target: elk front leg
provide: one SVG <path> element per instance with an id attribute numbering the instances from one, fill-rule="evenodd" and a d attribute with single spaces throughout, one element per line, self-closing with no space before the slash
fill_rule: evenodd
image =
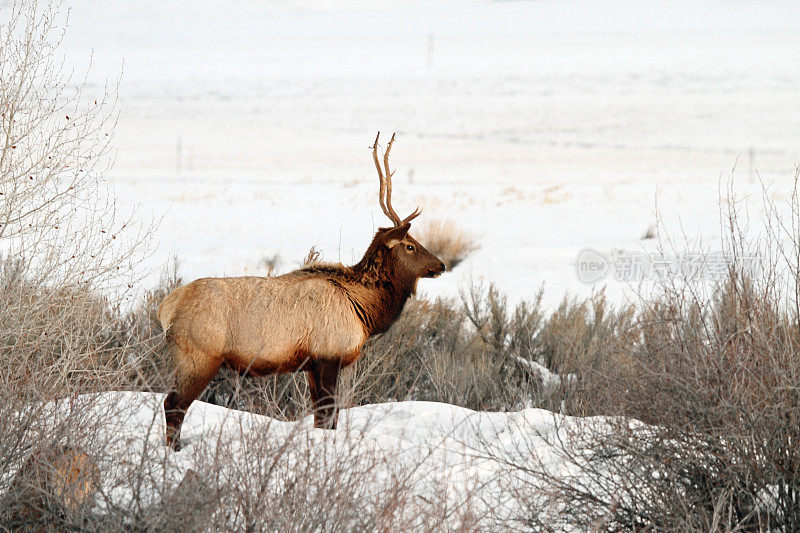
<path id="1" fill-rule="evenodd" d="M 315 428 L 336 429 L 338 414 L 338 408 L 336 396 L 339 366 L 339 362 L 315 361 L 308 374 L 314 417 L 314 424 Z"/>

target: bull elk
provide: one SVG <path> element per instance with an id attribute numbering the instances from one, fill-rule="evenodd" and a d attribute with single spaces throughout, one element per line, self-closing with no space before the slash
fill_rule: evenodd
<path id="1" fill-rule="evenodd" d="M 180 430 L 187 408 L 201 393 L 223 364 L 253 375 L 306 371 L 312 400 L 315 427 L 335 429 L 338 417 L 336 398 L 338 372 L 360 358 L 362 347 L 369 338 L 386 331 L 398 317 L 420 278 L 439 276 L 445 269 L 444 264 L 409 235 L 411 221 L 420 214 L 419 208 L 402 220 L 392 206 L 392 173 L 389 168 L 389 155 L 394 139 L 393 135 L 383 155 L 383 169 L 378 156 L 379 132 L 371 149 L 379 180 L 379 204 L 394 226 L 379 228 L 361 260 L 354 265 L 316 264 L 276 277 L 202 278 L 174 290 L 159 307 L 158 317 L 166 336 L 175 365 L 175 382 L 164 401 L 167 446 L 180 450 Z"/>

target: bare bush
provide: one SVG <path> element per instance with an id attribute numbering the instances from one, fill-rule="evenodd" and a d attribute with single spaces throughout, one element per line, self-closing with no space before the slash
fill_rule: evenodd
<path id="1" fill-rule="evenodd" d="M 800 526 L 800 457 L 796 444 L 800 438 L 800 331 L 793 307 L 784 305 L 784 290 L 791 294 L 796 284 L 782 275 L 775 248 L 751 245 L 742 237 L 734 202 L 724 212 L 728 224 L 727 255 L 731 260 L 725 280 L 708 291 L 703 283 L 666 278 L 659 295 L 643 300 L 635 320 L 625 326 L 629 333 L 601 351 L 608 362 L 581 370 L 573 394 L 577 401 L 566 406 L 577 414 L 610 415 L 614 418 L 588 419 L 567 437 L 556 433 L 546 437 L 575 474 L 555 473 L 537 458 L 508 465 L 509 472 L 527 472 L 533 477 L 519 497 L 528 502 L 531 515 L 518 517 L 522 523 L 536 524 L 536 516 L 550 516 L 548 527 L 576 526 L 580 528 L 715 531 L 796 531 Z M 742 261 L 754 250 L 762 251 L 764 277 L 755 277 Z M 778 227 L 800 227 L 795 221 Z M 800 237 L 796 232 L 790 236 L 796 243 Z"/>
<path id="2" fill-rule="evenodd" d="M 102 430 L 108 420 L 98 416 L 104 412 L 92 409 L 91 399 L 70 392 L 64 382 L 59 383 L 59 403 L 42 401 L 41 397 L 54 395 L 54 390 L 43 394 L 38 390 L 39 383 L 32 380 L 4 382 L 0 390 L 0 400 L 4 408 L 0 411 L 0 519 L 0 530 L 59 530 L 80 528 L 90 516 L 98 497 L 101 468 L 99 464 L 104 444 L 109 440 Z"/>
<path id="3" fill-rule="evenodd" d="M 449 221 L 433 220 L 422 226 L 418 233 L 419 239 L 428 250 L 442 261 L 449 271 L 454 268 L 479 247 L 472 236 Z"/>
<path id="4" fill-rule="evenodd" d="M 135 347 L 135 351 L 127 350 L 126 359 L 127 378 L 124 388 L 161 391 L 167 390 L 171 383 L 172 368 L 169 351 L 157 315 L 158 307 L 164 299 L 183 282 L 179 274 L 179 261 L 174 258 L 164 271 L 156 287 L 145 292 L 143 296 L 132 309 L 119 314 L 119 320 L 122 325 L 125 346 Z"/>
<path id="5" fill-rule="evenodd" d="M 0 171 L 0 236 L 5 257 L 23 261 L 28 281 L 35 284 L 102 286 L 117 285 L 130 271 L 129 259 L 136 249 L 121 243 L 131 221 L 118 219 L 113 199 L 104 188 L 103 181 L 110 165 L 109 145 L 116 121 L 114 88 L 89 89 L 80 79 L 74 81 L 62 71 L 57 51 L 63 32 L 64 17 L 56 4 L 43 6 L 36 2 L 14 2 L 9 9 L 9 20 L 0 30 Z"/>
<path id="6" fill-rule="evenodd" d="M 74 514 L 81 511 L 85 513 L 91 508 L 99 483 L 99 472 L 93 458 L 84 451 L 76 448 L 59 445 L 53 449 L 41 450 L 31 455 L 19 470 L 13 479 L 0 506 L 3 510 L 3 522 L 11 527 L 20 528 L 30 527 L 48 514 L 57 515 Z"/>
<path id="7" fill-rule="evenodd" d="M 82 80 L 75 82 L 62 72 L 57 52 L 63 32 L 64 18 L 57 6 L 17 1 L 8 8 L 9 19 L 0 29 L 0 227 L 0 346 L 4 380 L 37 379 L 40 393 L 54 387 L 54 380 L 67 380 L 73 385 L 110 377 L 126 366 L 118 310 L 106 298 L 120 299 L 129 291 L 132 280 L 131 259 L 136 257 L 143 235 L 128 234 L 132 223 L 117 216 L 114 201 L 102 183 L 110 162 L 107 155 L 115 121 L 113 89 L 88 90 Z"/>
<path id="8" fill-rule="evenodd" d="M 91 503 L 71 501 L 65 483 L 72 480 L 81 488 L 95 458 L 84 453 L 97 421 L 83 416 L 86 412 L 69 405 L 80 393 L 129 384 L 136 348 L 130 345 L 119 301 L 128 294 L 132 281 L 132 261 L 145 234 L 130 233 L 131 221 L 117 216 L 113 199 L 102 183 L 110 162 L 108 147 L 115 120 L 113 88 L 88 89 L 81 79 L 74 81 L 62 72 L 57 50 L 64 32 L 64 15 L 57 4 L 17 1 L 4 8 L 4 21 L 0 31 L 0 405 L 0 525 L 15 524 L 24 529 L 79 528 Z M 56 409 L 52 400 L 64 402 Z"/>

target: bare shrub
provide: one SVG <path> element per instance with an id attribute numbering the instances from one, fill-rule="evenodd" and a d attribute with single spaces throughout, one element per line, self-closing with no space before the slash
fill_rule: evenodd
<path id="1" fill-rule="evenodd" d="M 569 477 L 551 470 L 537 458 L 508 465 L 508 471 L 528 472 L 533 478 L 520 498 L 530 503 L 530 513 L 551 509 L 549 527 L 715 531 L 796 531 L 800 525 L 800 457 L 796 444 L 800 438 L 800 331 L 794 308 L 785 305 L 787 292 L 796 298 L 794 281 L 783 277 L 774 248 L 751 245 L 742 236 L 734 202 L 723 213 L 727 221 L 726 253 L 731 260 L 726 278 L 709 291 L 703 283 L 667 278 L 657 295 L 644 299 L 624 343 L 604 348 L 609 363 L 583 373 L 573 392 L 578 401 L 568 405 L 578 414 L 610 415 L 614 418 L 587 419 L 569 436 L 544 436 L 575 473 Z M 743 260 L 756 249 L 763 254 L 764 276 L 755 278 Z M 536 516 L 519 516 L 522 522 L 535 523 Z M 774 227 L 800 227 L 795 221 Z M 800 237 L 796 232 L 790 236 L 796 243 Z M 624 355 L 609 356 L 619 349 Z M 793 218 L 800 210 L 793 206 Z"/>
<path id="2" fill-rule="evenodd" d="M 132 281 L 132 261 L 141 250 L 138 244 L 147 233 L 132 234 L 130 220 L 117 217 L 113 199 L 102 183 L 111 160 L 106 156 L 115 120 L 113 88 L 91 89 L 61 72 L 57 50 L 64 31 L 64 16 L 57 4 L 14 2 L 4 10 L 6 16 L 0 31 L 0 263 L 0 406 L 0 520 L 3 526 L 22 520 L 21 528 L 76 529 L 82 525 L 90 501 L 71 502 L 69 494 L 78 495 L 94 461 L 94 455 L 76 455 L 86 449 L 98 421 L 84 416 L 87 411 L 69 405 L 81 393 L 122 386 L 130 381 L 136 347 L 130 345 L 119 303 L 128 294 Z M 77 482 L 77 493 L 63 486 L 69 479 Z M 54 408 L 54 399 L 64 403 Z"/>
<path id="3" fill-rule="evenodd" d="M 4 511 L 3 522 L 9 526 L 18 528 L 27 527 L 38 521 L 43 514 L 56 513 L 60 515 L 82 511 L 86 512 L 91 508 L 99 483 L 99 472 L 93 458 L 81 449 L 61 445 L 53 449 L 41 450 L 30 456 L 13 479 L 0 506 Z"/>
<path id="4" fill-rule="evenodd" d="M 531 355 L 541 320 L 540 297 L 532 303 L 522 304 L 512 311 L 507 310 L 507 301 L 492 287 L 486 289 L 476 285 L 466 292 L 462 304 L 441 298 L 432 302 L 421 300 L 411 300 L 401 316 L 389 330 L 366 345 L 363 357 L 343 373 L 339 396 L 345 406 L 408 400 L 419 400 L 443 402 L 478 410 L 506 410 L 538 402 L 540 398 L 539 376 L 531 374 L 525 359 Z M 289 389 L 303 394 L 302 386 Z"/>
<path id="5" fill-rule="evenodd" d="M 330 528 L 357 529 L 393 529 L 403 524 L 397 523 L 398 509 L 406 506 L 407 490 L 403 487 L 378 482 L 379 470 L 384 468 L 380 455 L 361 450 L 356 450 L 347 445 L 336 447 L 335 459 L 330 454 L 332 443 L 326 440 L 315 444 L 303 441 L 300 432 L 282 438 L 268 437 L 257 432 L 242 439 L 246 448 L 244 452 L 252 461 L 231 463 L 222 468 L 217 482 L 220 489 L 225 488 L 222 504 L 230 510 L 216 525 L 224 529 L 231 528 L 245 530 L 260 528 L 271 530 L 325 530 Z"/>
<path id="6" fill-rule="evenodd" d="M 49 406 L 44 423 L 30 430 L 36 439 L 0 468 L 0 528 L 97 531 L 140 530 L 176 531 L 195 530 L 312 530 L 424 528 L 426 524 L 454 524 L 461 519 L 450 498 L 436 495 L 437 483 L 425 481 L 425 498 L 416 497 L 420 488 L 415 484 L 430 452 L 411 450 L 404 454 L 381 448 L 375 440 L 345 426 L 336 432 L 315 430 L 308 425 L 271 423 L 240 415 L 239 421 L 224 424 L 224 431 L 204 431 L 202 440 L 176 455 L 160 444 L 163 429 L 158 396 L 108 394 L 80 396 Z M 68 485 L 84 490 L 66 493 L 60 475 L 64 465 L 80 466 Z M 65 454 L 79 446 L 80 453 L 65 462 Z M 0 439 L 0 447 L 12 440 L 4 434 Z M 0 413 L 0 423 L 9 416 L 6 411 Z"/>
<path id="7" fill-rule="evenodd" d="M 537 335 L 535 359 L 558 375 L 569 376 L 569 380 L 563 380 L 556 394 L 551 396 L 546 407 L 569 414 L 581 416 L 595 414 L 598 405 L 614 401 L 608 394 L 616 394 L 616 388 L 609 389 L 602 376 L 615 376 L 632 368 L 631 353 L 640 334 L 635 327 L 636 317 L 633 306 L 623 306 L 615 308 L 607 303 L 604 293 L 600 292 L 585 300 L 565 298 L 558 307 L 545 321 Z"/>
<path id="8" fill-rule="evenodd" d="M 24 278 L 25 262 L 0 262 L 0 282 L 5 290 L 0 294 L 2 323 L 2 351 L 3 369 L 0 376 L 4 383 L 35 380 L 41 384 L 40 393 L 44 394 L 51 389 L 56 393 L 63 392 L 56 384 L 66 379 L 75 387 L 97 380 L 99 375 L 116 371 L 120 363 L 116 349 L 120 344 L 121 329 L 107 301 L 80 287 L 51 288 L 32 284 Z"/>
<path id="9" fill-rule="evenodd" d="M 506 410 L 529 406 L 563 407 L 563 402 L 575 395 L 584 375 L 600 371 L 603 366 L 619 358 L 612 357 L 615 348 L 631 342 L 632 309 L 626 307 L 616 311 L 608 306 L 601 293 L 588 302 L 566 301 L 548 318 L 541 308 L 542 290 L 534 300 L 510 308 L 506 298 L 492 286 L 471 285 L 463 294 L 460 304 L 444 299 L 433 301 L 411 301 L 391 330 L 367 344 L 364 356 L 345 377 L 343 393 L 346 404 L 357 404 L 404 400 L 423 400 L 444 402 L 477 410 Z M 559 374 L 573 374 L 575 379 L 568 383 Z M 547 379 L 556 380 L 556 384 L 546 383 Z"/>
<path id="10" fill-rule="evenodd" d="M 44 395 L 39 389 L 40 383 L 30 379 L 4 383 L 0 389 L 0 397 L 3 407 L 0 411 L 0 518 L 0 528 L 16 530 L 59 530 L 80 528 L 90 516 L 99 494 L 100 460 L 103 445 L 109 438 L 101 432 L 105 422 L 92 407 L 90 399 L 70 392 L 65 382 L 59 383 L 60 403 L 41 401 L 41 397 L 52 397 L 55 391 L 48 391 Z"/>
<path id="11" fill-rule="evenodd" d="M 130 220 L 119 220 L 113 199 L 103 187 L 104 177 L 110 165 L 109 144 L 116 121 L 114 89 L 90 89 L 63 72 L 57 52 L 63 32 L 64 14 L 59 12 L 58 5 L 41 5 L 35 2 L 15 2 L 8 9 L 9 19 L 0 30 L 0 169 L 0 237 L 3 241 L 2 251 L 7 258 L 23 261 L 28 282 L 61 286 L 117 286 L 130 271 L 130 259 L 137 249 L 126 244 L 124 231 L 130 231 Z M 134 242 L 140 235 L 130 235 Z"/>
<path id="12" fill-rule="evenodd" d="M 448 270 L 452 270 L 470 254 L 479 248 L 473 237 L 465 231 L 459 228 L 451 221 L 432 220 L 425 224 L 418 232 L 419 240 L 430 252 L 438 257 L 445 265 Z"/>
<path id="13" fill-rule="evenodd" d="M 139 253 L 144 234 L 130 234 L 131 221 L 118 218 L 113 199 L 102 184 L 110 162 L 107 153 L 116 118 L 114 110 L 114 91 L 104 88 L 90 90 L 79 80 L 75 83 L 61 71 L 57 51 L 63 32 L 64 17 L 56 5 L 43 5 L 36 2 L 14 2 L 8 9 L 9 20 L 0 28 L 0 242 L 0 356 L 3 361 L 2 380 L 37 379 L 41 384 L 38 391 L 59 390 L 54 381 L 69 381 L 71 386 L 98 380 L 114 379 L 125 366 L 125 352 L 118 309 L 107 298 L 118 301 L 130 290 L 133 258 Z"/>

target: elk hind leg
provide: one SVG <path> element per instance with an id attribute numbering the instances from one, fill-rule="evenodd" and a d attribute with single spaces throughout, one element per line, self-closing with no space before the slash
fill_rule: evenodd
<path id="1" fill-rule="evenodd" d="M 200 395 L 217 372 L 221 365 L 221 360 L 208 356 L 201 352 L 189 352 L 176 347 L 174 351 L 175 357 L 175 384 L 164 400 L 164 409 L 166 428 L 166 445 L 178 452 L 181 448 L 180 438 L 181 428 L 186 412 L 195 399 Z"/>
<path id="2" fill-rule="evenodd" d="M 338 417 L 338 406 L 336 397 L 339 366 L 339 362 L 316 361 L 308 373 L 311 396 L 314 415 L 314 428 L 336 429 Z"/>

